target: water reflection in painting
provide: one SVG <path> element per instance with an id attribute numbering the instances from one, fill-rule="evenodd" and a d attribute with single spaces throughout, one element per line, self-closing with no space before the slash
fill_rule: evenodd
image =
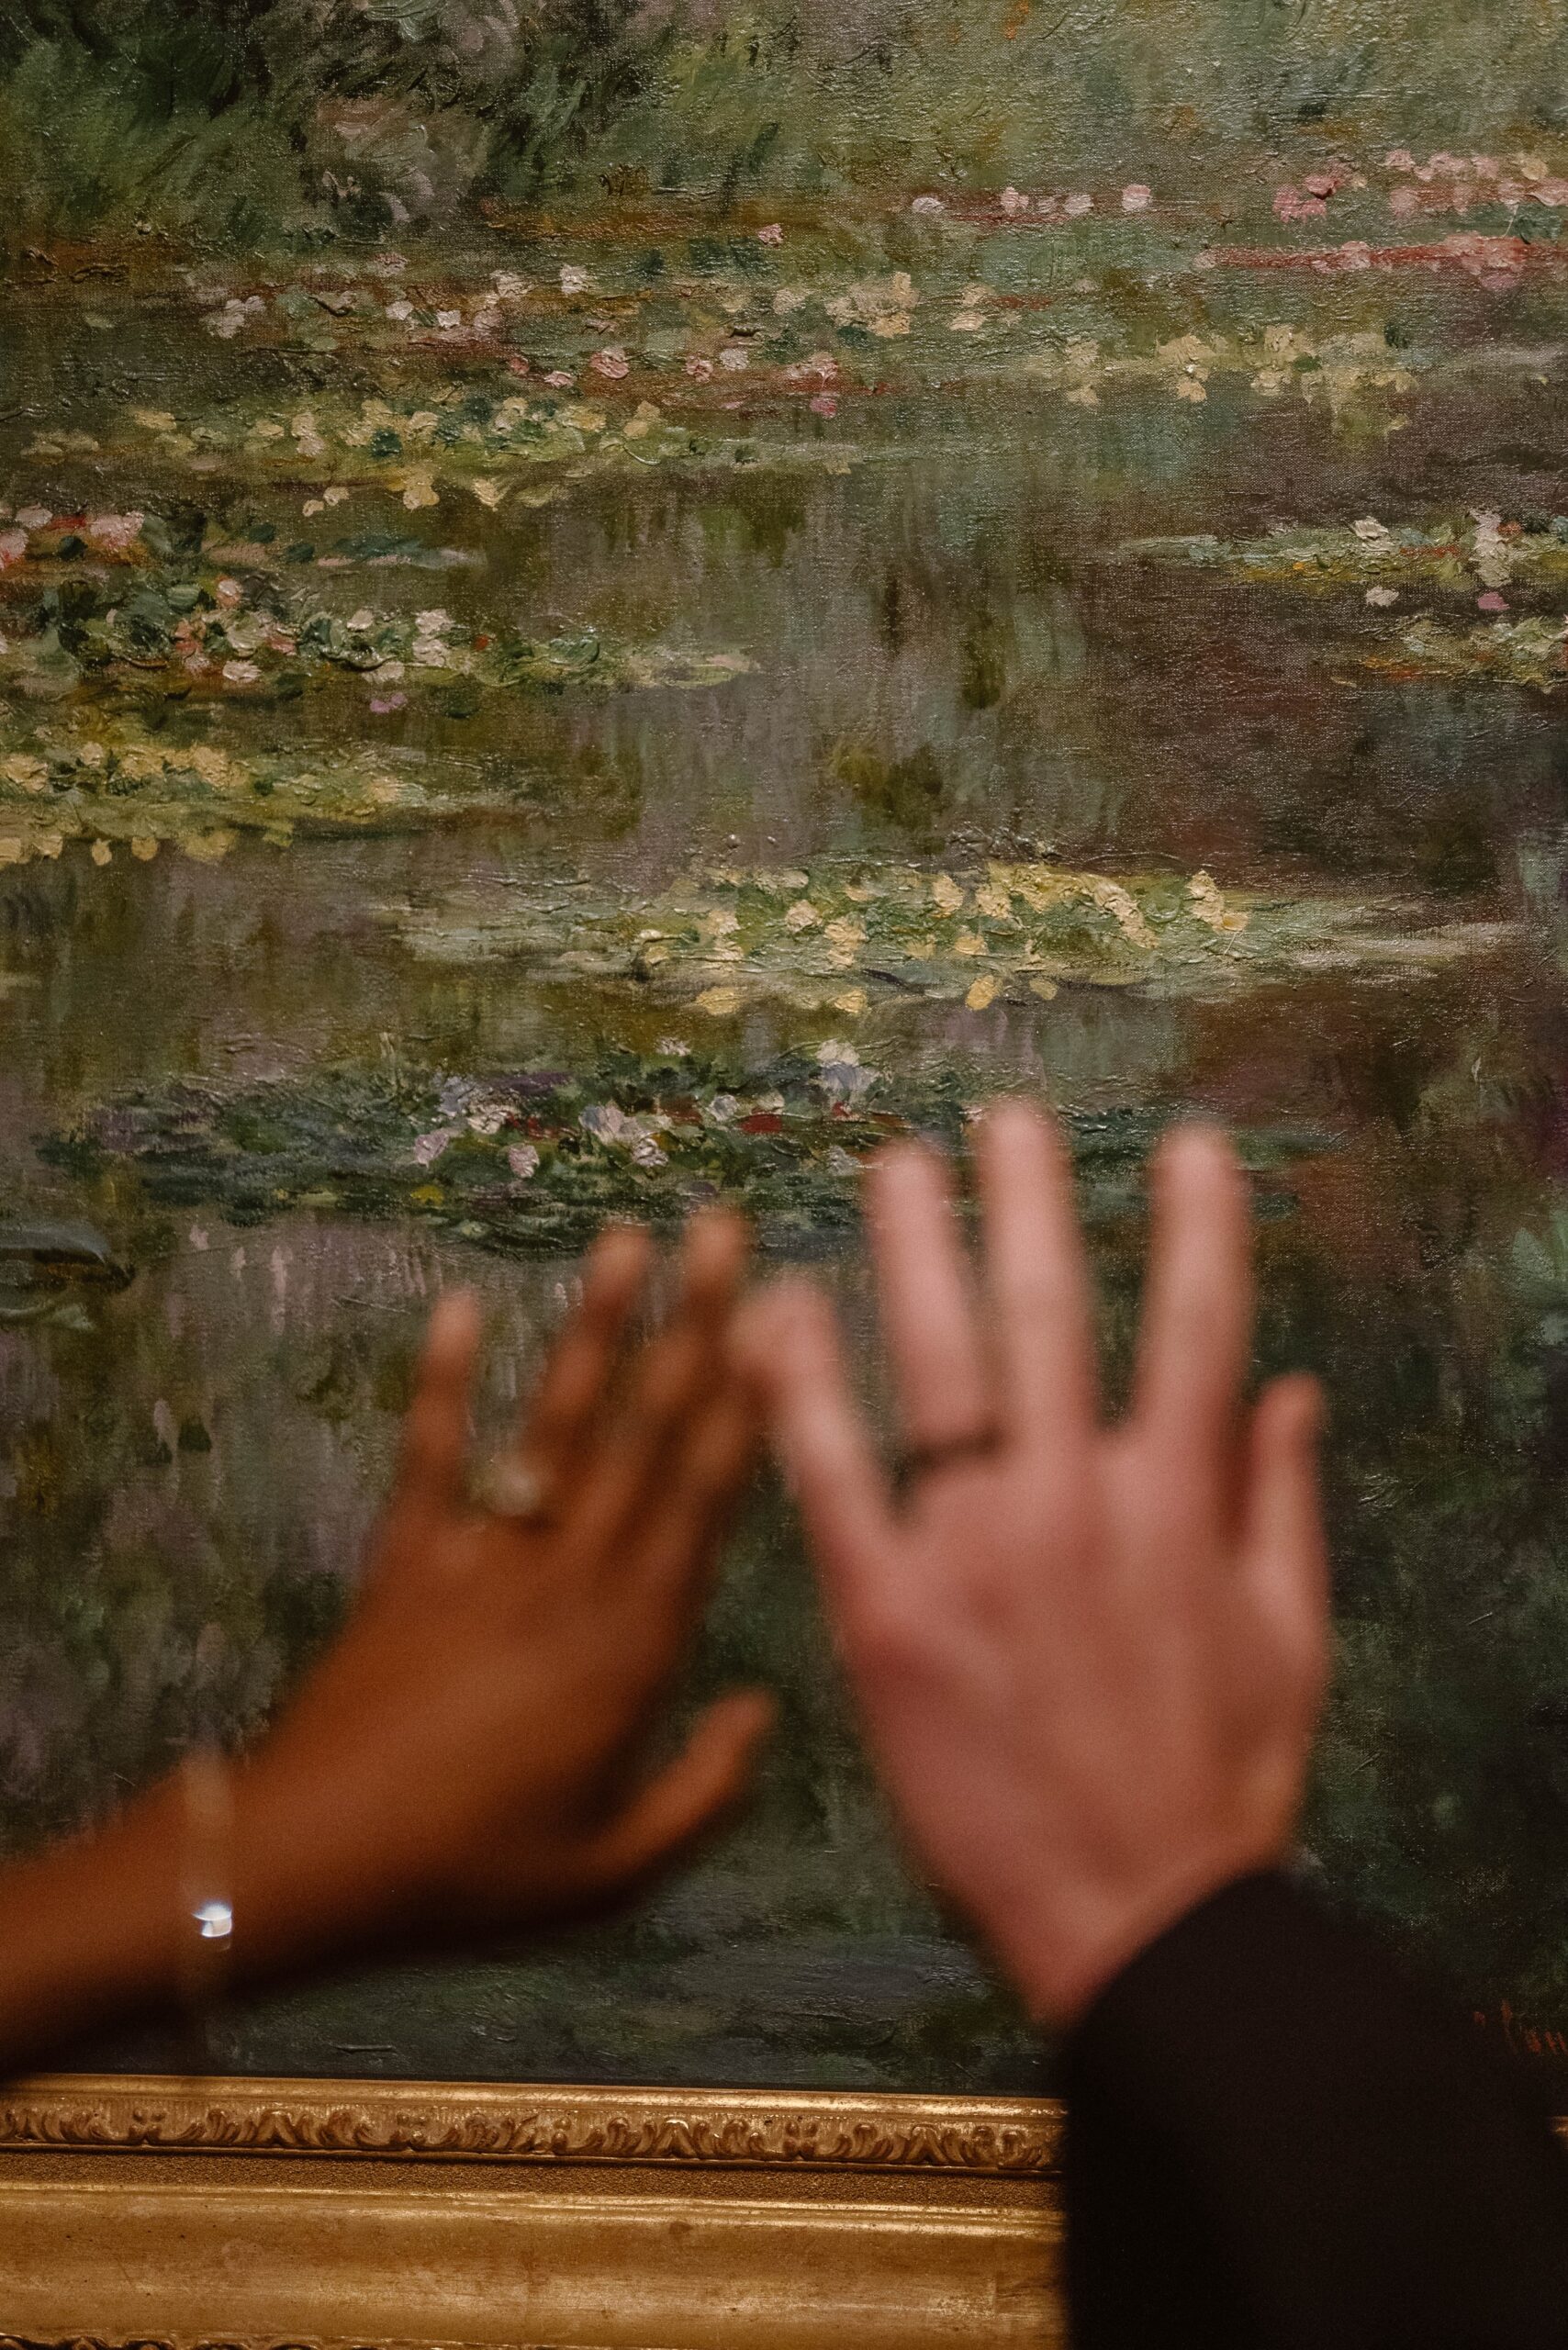
<path id="1" fill-rule="evenodd" d="M 996 57 L 1038 63 L 1027 4 L 974 12 L 955 67 L 1006 118 L 1008 167 L 908 142 L 808 170 L 801 73 L 824 29 L 738 52 L 732 28 L 622 28 L 644 65 L 528 184 L 450 175 L 420 212 L 391 73 L 348 180 L 349 99 L 313 113 L 306 217 L 193 218 L 165 161 L 146 183 L 180 218 L 34 189 L 42 225 L 10 251 L 0 332 L 0 1838 L 16 1847 L 112 1801 L 202 1730 L 241 1733 L 342 1617 L 431 1296 L 474 1281 L 491 1315 L 490 1410 L 509 1407 L 601 1220 L 741 1199 L 768 1255 L 817 1259 L 868 1331 L 855 1229 L 860 1166 L 883 1136 L 917 1128 L 958 1145 L 974 1106 L 1009 1086 L 1048 1093 L 1071 1125 L 1098 1259 L 1113 1388 L 1137 1301 L 1143 1158 L 1166 1118 L 1196 1108 L 1233 1124 L 1256 1180 L 1266 1304 L 1260 1366 L 1313 1365 L 1328 1382 L 1340 1650 L 1307 1864 L 1406 1931 L 1481 2010 L 1568 2018 L 1568 1225 L 1562 954 L 1568 571 L 1560 140 L 1477 121 L 1462 155 L 1296 111 L 1251 145 L 1101 96 L 1075 154 L 1006 111 Z M 783 1692 L 783 1725 L 754 1815 L 638 1918 L 532 1954 L 338 1986 L 233 2018 L 225 2053 L 236 2069 L 966 2087 L 1028 2087 L 1040 2076 L 1023 2024 L 901 1865 L 858 1756 L 783 1499 L 763 1493 L 736 1543 L 693 1684 L 760 1674 Z M 742 88 L 771 90 L 789 134 L 717 188 L 669 159 Z M 857 68 L 867 120 L 900 119 L 921 11 L 902 11 L 889 59 Z"/>

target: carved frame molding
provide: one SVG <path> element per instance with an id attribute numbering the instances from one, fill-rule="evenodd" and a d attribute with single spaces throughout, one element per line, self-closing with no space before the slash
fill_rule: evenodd
<path id="1" fill-rule="evenodd" d="M 953 2173 L 971 2177 L 1047 2177 L 1058 2169 L 1062 2113 L 1053 2102 L 738 2091 L 534 2087 L 389 2083 L 54 2076 L 0 2089 L 0 2155 L 30 2148 L 74 2151 L 372 2156 L 383 2160 L 824 2169 L 831 2171 Z"/>
<path id="2" fill-rule="evenodd" d="M 1056 2295 L 1062 2109 L 1050 2102 L 790 2092 L 58 2075 L 0 2087 L 0 2350 L 1041 2350 L 1062 2340 Z"/>

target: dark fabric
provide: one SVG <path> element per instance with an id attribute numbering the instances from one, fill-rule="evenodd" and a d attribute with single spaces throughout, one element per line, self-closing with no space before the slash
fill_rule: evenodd
<path id="1" fill-rule="evenodd" d="M 1071 2038 L 1066 2058 L 1068 2276 L 1074 2350 L 1525 2350 L 1568 2346 L 1568 2164 L 1531 2093 L 1465 2020 L 1410 1981 L 1372 1939 L 1340 1924 L 1279 1874 L 1248 1877 L 1215 1895 L 1142 1952 L 1103 1993 Z"/>

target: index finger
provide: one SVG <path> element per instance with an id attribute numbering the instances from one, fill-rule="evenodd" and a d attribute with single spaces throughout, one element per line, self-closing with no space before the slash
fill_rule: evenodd
<path id="1" fill-rule="evenodd" d="M 798 1277 L 775 1282 L 746 1305 L 736 1330 L 736 1352 L 767 1401 L 776 1449 L 798 1500 L 813 1553 L 841 1624 L 857 1625 L 884 1603 L 896 1572 L 897 1528 L 892 1499 L 849 1382 L 836 1319 L 827 1299 L 811 1283 Z"/>

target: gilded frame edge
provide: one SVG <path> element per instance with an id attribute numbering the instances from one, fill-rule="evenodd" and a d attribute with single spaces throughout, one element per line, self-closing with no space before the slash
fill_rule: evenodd
<path id="1" fill-rule="evenodd" d="M 1044 2179 L 1058 2171 L 1064 2111 L 1057 2100 L 824 2092 L 417 2082 L 396 2080 L 55 2074 L 0 2087 L 0 2157 L 28 2150 L 366 2156 L 387 2161 L 487 2161 L 537 2165 L 612 2165 L 920 2173 Z"/>
<path id="2" fill-rule="evenodd" d="M 1062 2109 L 1055 2101 L 828 2092 L 58 2074 L 0 2086 L 0 2350 L 1036 2350 L 1061 2340 L 1057 2292 Z"/>

